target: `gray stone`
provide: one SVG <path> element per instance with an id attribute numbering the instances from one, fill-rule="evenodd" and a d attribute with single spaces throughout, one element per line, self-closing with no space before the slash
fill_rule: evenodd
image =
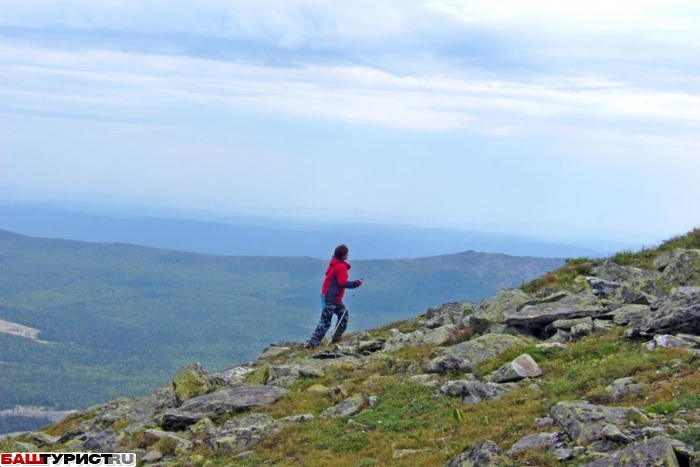
<path id="1" fill-rule="evenodd" d="M 669 300 L 662 302 L 659 308 L 653 311 L 639 323 L 633 326 L 628 327 L 626 333 L 630 336 L 652 336 L 658 334 L 683 334 L 700 335 L 700 294 L 692 294 L 678 296 Z"/>
<path id="2" fill-rule="evenodd" d="M 602 279 L 598 277 L 589 276 L 585 278 L 586 281 L 597 296 L 601 298 L 613 295 L 621 285 L 618 283 Z"/>
<path id="3" fill-rule="evenodd" d="M 368 341 L 362 341 L 358 344 L 358 348 L 359 352 L 364 353 L 371 353 L 376 352 L 380 350 L 384 347 L 385 341 L 384 339 L 376 339 Z"/>
<path id="4" fill-rule="evenodd" d="M 651 308 L 647 305 L 625 305 L 612 312 L 613 320 L 614 324 L 620 326 L 625 326 L 639 323 L 646 317 L 650 316 L 651 312 Z"/>
<path id="5" fill-rule="evenodd" d="M 550 413 L 563 432 L 567 434 L 572 441 L 583 445 L 604 439 L 601 431 L 605 425 L 614 425 L 620 427 L 626 427 L 633 420 L 648 422 L 648 418 L 636 409 L 624 407 L 608 407 L 592 404 L 582 401 L 564 401 L 556 404 L 550 409 Z"/>
<path id="6" fill-rule="evenodd" d="M 417 339 L 412 340 L 412 344 L 416 346 L 423 345 L 441 346 L 447 343 L 453 336 L 458 327 L 450 324 L 429 330 Z"/>
<path id="7" fill-rule="evenodd" d="M 594 293 L 590 291 L 586 291 L 575 295 L 569 296 L 557 302 L 523 307 L 519 312 L 505 315 L 505 324 L 512 326 L 527 328 L 536 335 L 541 334 L 545 328 L 558 320 L 591 317 L 596 317 L 602 315 L 607 311 L 604 303 L 596 297 Z"/>
<path id="8" fill-rule="evenodd" d="M 630 436 L 625 433 L 616 426 L 608 424 L 602 427 L 601 432 L 602 436 L 612 441 L 617 443 L 628 444 L 636 441 Z"/>
<path id="9" fill-rule="evenodd" d="M 538 433 L 536 434 L 528 435 L 522 438 L 506 452 L 507 456 L 512 457 L 518 453 L 537 448 L 542 448 L 551 449 L 559 443 L 561 439 L 561 433 Z"/>
<path id="10" fill-rule="evenodd" d="M 478 362 L 497 356 L 505 350 L 509 348 L 526 344 L 523 340 L 514 336 L 499 334 L 487 334 L 479 337 L 444 349 L 441 354 L 426 365 L 425 370 L 428 373 L 444 373 L 453 370 L 457 370 L 465 372 L 472 372 Z"/>
<path id="11" fill-rule="evenodd" d="M 196 424 L 206 417 L 205 413 L 199 412 L 194 413 L 188 412 L 183 412 L 177 409 L 170 409 L 161 413 L 157 420 L 159 426 L 168 431 L 179 431 L 184 430 L 191 426 Z"/>
<path id="12" fill-rule="evenodd" d="M 512 361 L 504 365 L 490 376 L 489 380 L 494 383 L 500 383 L 515 382 L 527 378 L 534 378 L 542 375 L 542 370 L 537 364 L 531 356 L 527 354 L 523 354 Z"/>
<path id="13" fill-rule="evenodd" d="M 643 467 L 647 466 L 652 467 L 679 467 L 679 463 L 671 443 L 664 437 L 657 437 L 650 440 L 644 440 L 633 444 L 626 448 L 616 452 L 607 458 L 596 461 L 585 465 L 584 467 Z"/>
<path id="14" fill-rule="evenodd" d="M 360 393 L 346 399 L 338 404 L 325 410 L 321 414 L 321 418 L 336 418 L 356 415 L 366 408 L 369 402 L 366 394 Z"/>
<path id="15" fill-rule="evenodd" d="M 265 414 L 255 413 L 241 418 L 228 420 L 221 429 L 212 431 L 205 437 L 204 441 L 208 446 L 217 451 L 230 453 L 248 449 L 256 445 L 265 437 L 275 434 L 281 429 L 281 425 L 269 416 Z"/>
<path id="16" fill-rule="evenodd" d="M 639 384 L 633 384 L 633 377 L 619 378 L 606 387 L 606 392 L 611 394 L 611 398 L 615 401 L 619 401 L 626 396 L 638 396 L 643 390 L 645 385 Z"/>
<path id="17" fill-rule="evenodd" d="M 592 320 L 589 322 L 581 322 L 573 326 L 570 331 L 570 338 L 573 342 L 581 339 L 586 336 L 590 335 L 593 331 L 593 325 Z"/>
<path id="18" fill-rule="evenodd" d="M 495 324 L 499 324 L 504 322 L 507 313 L 515 313 L 526 303 L 532 298 L 524 292 L 518 289 L 503 289 L 496 294 L 490 299 L 482 301 L 479 305 L 469 316 L 469 325 L 475 333 L 482 333 Z"/>
<path id="19" fill-rule="evenodd" d="M 157 450 L 152 450 L 147 453 L 141 459 L 143 463 L 151 463 L 156 462 L 162 459 L 163 458 L 163 454 Z"/>
<path id="20" fill-rule="evenodd" d="M 660 281 L 664 287 L 668 288 L 684 286 L 700 286 L 700 250 L 693 249 L 687 250 L 676 250 L 675 254 L 677 255 L 674 260 L 669 263 L 664 269 Z"/>
<path id="21" fill-rule="evenodd" d="M 502 463 L 502 453 L 497 444 L 489 440 L 481 440 L 472 447 L 463 453 L 452 458 L 445 464 L 445 467 L 499 467 Z"/>
<path id="22" fill-rule="evenodd" d="M 660 278 L 660 274 L 656 272 L 627 266 L 621 266 L 613 262 L 608 260 L 601 266 L 594 268 L 592 275 L 604 280 L 620 284 L 625 284 L 629 287 L 633 287 L 645 293 L 653 295 L 660 295 L 662 291 L 658 283 Z"/>
<path id="23" fill-rule="evenodd" d="M 117 435 L 114 430 L 109 429 L 97 432 L 90 432 L 77 436 L 76 439 L 82 441 L 84 449 L 90 451 L 115 452 L 119 445 L 119 441 Z"/>
<path id="24" fill-rule="evenodd" d="M 149 439 L 155 442 L 159 441 L 163 439 L 169 439 L 175 441 L 179 447 L 187 449 L 191 448 L 194 444 L 192 442 L 175 434 L 171 432 L 153 429 L 149 429 L 144 431 L 144 435 Z"/>
<path id="25" fill-rule="evenodd" d="M 213 384 L 211 378 L 199 363 L 196 363 L 182 367 L 178 370 L 172 382 L 173 387 L 178 404 L 181 404 L 188 399 L 209 393 L 213 388 Z"/>
<path id="26" fill-rule="evenodd" d="M 442 386 L 441 392 L 446 395 L 461 399 L 464 404 L 475 404 L 487 399 L 499 399 L 499 398 L 515 389 L 516 385 L 512 383 L 497 384 L 495 383 L 484 383 L 476 381 L 457 380 L 459 381 L 449 381 Z"/>
<path id="27" fill-rule="evenodd" d="M 288 389 L 267 386 L 242 384 L 234 387 L 188 400 L 180 408 L 182 412 L 213 414 L 220 415 L 228 412 L 232 410 L 240 410 L 260 406 L 264 406 L 272 404 L 288 394 Z"/>
<path id="28" fill-rule="evenodd" d="M 301 423 L 314 421 L 315 419 L 314 415 L 310 413 L 306 413 L 308 414 L 303 414 L 286 417 L 280 420 L 283 422 Z"/>
<path id="29" fill-rule="evenodd" d="M 660 348 L 668 348 L 691 349 L 697 348 L 698 346 L 695 342 L 687 340 L 670 335 L 662 334 L 664 335 L 655 335 L 652 341 L 648 345 L 649 349 Z"/>
<path id="30" fill-rule="evenodd" d="M 256 371 L 256 369 L 248 366 L 238 366 L 217 374 L 212 375 L 212 378 L 217 381 L 229 385 L 235 385 L 243 382 L 248 375 Z"/>

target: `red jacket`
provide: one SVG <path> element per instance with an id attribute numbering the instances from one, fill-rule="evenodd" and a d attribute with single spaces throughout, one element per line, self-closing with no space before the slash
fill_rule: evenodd
<path id="1" fill-rule="evenodd" d="M 334 257 L 330 261 L 322 287 L 321 293 L 325 296 L 325 301 L 330 302 L 341 303 L 346 288 L 355 288 L 359 286 L 359 281 L 348 281 L 348 270 L 352 267 L 347 263 Z"/>

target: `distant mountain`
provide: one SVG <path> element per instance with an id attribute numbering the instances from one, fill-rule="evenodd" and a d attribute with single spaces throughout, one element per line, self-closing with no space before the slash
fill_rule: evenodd
<path id="1" fill-rule="evenodd" d="M 187 213 L 191 218 L 141 217 L 130 214 L 99 215 L 33 206 L 0 204 L 0 228 L 25 235 L 95 242 L 118 242 L 151 247 L 218 255 L 281 256 L 306 256 L 325 259 L 340 242 L 350 246 L 354 259 L 399 259 L 443 255 L 467 250 L 520 256 L 557 257 L 601 256 L 622 249 L 622 245 L 604 245 L 587 248 L 515 236 L 467 231 L 370 224 L 339 224 L 240 217 L 221 218 L 216 221 L 194 220 L 198 213 Z"/>
<path id="2" fill-rule="evenodd" d="M 327 260 L 293 257 L 214 256 L 118 244 L 106 244 L 34 238 L 0 230 L 0 318 L 13 333 L 1 333 L 0 409 L 21 405 L 38 405 L 61 409 L 79 408 L 115 397 L 144 394 L 169 377 L 180 366 L 197 360 L 213 372 L 255 356 L 271 341 L 302 341 L 309 337 L 319 318 L 318 295 Z M 366 283 L 357 290 L 351 308 L 350 331 L 387 324 L 449 301 L 478 301 L 505 286 L 518 285 L 562 264 L 563 260 L 464 252 L 459 254 L 407 260 L 352 261 L 351 278 L 365 277 Z"/>

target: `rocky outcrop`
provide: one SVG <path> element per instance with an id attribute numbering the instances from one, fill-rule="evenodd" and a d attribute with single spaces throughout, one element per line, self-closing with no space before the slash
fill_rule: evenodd
<path id="1" fill-rule="evenodd" d="M 596 402 L 561 400 L 542 408 L 530 431 L 513 444 L 498 440 L 506 455 L 493 440 L 449 439 L 457 424 L 448 426 L 442 439 L 411 438 L 414 445 L 392 447 L 390 459 L 418 458 L 442 451 L 447 467 L 464 467 L 510 465 L 535 450 L 566 465 L 611 466 L 653 465 L 672 466 L 697 465 L 691 445 L 669 438 L 679 432 L 694 433 L 700 430 L 700 412 L 684 409 L 674 413 L 676 402 L 659 406 L 669 415 L 646 413 L 640 407 L 625 406 L 625 401 L 641 400 L 647 391 L 658 397 L 660 380 L 673 374 L 676 367 L 700 356 L 700 250 L 675 250 L 658 257 L 653 272 L 605 262 L 568 290 L 549 289 L 534 296 L 509 288 L 480 303 L 450 302 L 394 329 L 357 333 L 339 344 L 308 353 L 298 343 L 282 342 L 269 346 L 256 360 L 210 376 L 198 363 L 179 369 L 172 383 L 160 387 L 150 396 L 132 400 L 120 399 L 82 411 L 59 437 L 36 433 L 8 446 L 18 452 L 38 449 L 115 452 L 126 449 L 126 440 L 136 440 L 140 462 L 155 465 L 204 465 L 208 462 L 198 451 L 234 459 L 252 456 L 281 430 L 308 430 L 318 423 L 364 442 L 372 429 L 388 429 L 381 416 L 396 411 L 378 391 L 388 386 L 407 391 L 405 417 L 413 416 L 409 408 L 422 397 L 451 408 L 453 414 L 438 422 L 443 426 L 462 423 L 467 413 L 504 402 L 510 407 L 525 406 L 552 390 L 545 371 L 554 371 L 546 356 L 560 353 L 570 359 L 600 333 L 621 329 L 609 337 L 622 335 L 639 340 L 644 353 L 672 347 L 663 354 L 691 355 L 658 369 L 657 377 L 602 374 L 594 396 Z M 298 397 L 308 404 L 281 416 L 281 409 Z M 454 445 L 471 447 L 455 456 Z M 267 409 L 287 397 L 285 404 Z M 516 349 L 507 359 L 501 354 Z M 481 374 L 482 368 L 489 368 L 490 374 Z M 666 390 L 689 391 L 687 387 Z M 251 465 L 263 465 L 257 458 Z"/>
<path id="2" fill-rule="evenodd" d="M 512 347 L 524 345 L 525 341 L 517 337 L 504 334 L 487 334 L 477 338 L 445 348 L 441 355 L 435 358 L 425 366 L 426 373 L 444 373 L 452 370 L 456 370 L 464 372 L 472 372 L 478 362 L 497 356 L 505 350 Z"/>

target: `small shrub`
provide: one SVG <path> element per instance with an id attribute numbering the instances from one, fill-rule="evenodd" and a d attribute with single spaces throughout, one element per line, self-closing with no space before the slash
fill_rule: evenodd
<path id="1" fill-rule="evenodd" d="M 157 442 L 153 447 L 158 450 L 161 454 L 166 455 L 173 455 L 178 446 L 178 442 L 175 440 L 170 438 L 164 437 Z"/>

